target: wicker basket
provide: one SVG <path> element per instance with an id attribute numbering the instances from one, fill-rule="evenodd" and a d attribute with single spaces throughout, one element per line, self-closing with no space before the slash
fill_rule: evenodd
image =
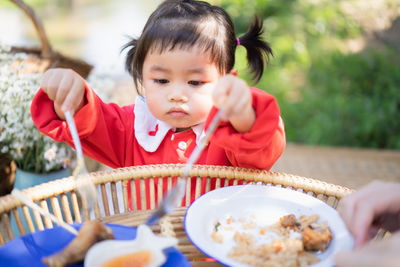
<path id="1" fill-rule="evenodd" d="M 94 217 L 100 221 L 118 223 L 135 226 L 143 222 L 162 199 L 163 186 L 167 186 L 164 190 L 171 188 L 177 176 L 182 174 L 184 165 L 178 164 L 166 164 L 164 165 L 151 165 L 123 168 L 110 171 L 91 173 L 90 178 L 99 188 L 101 204 L 95 207 Z M 193 178 L 188 180 L 187 191 L 191 189 L 191 183 L 195 182 L 195 198 L 199 197 L 201 193 L 207 192 L 215 188 L 244 183 L 255 183 L 270 184 L 293 189 L 314 196 L 335 208 L 340 198 L 352 192 L 350 189 L 316 180 L 282 173 L 231 167 L 219 166 L 194 165 L 190 174 Z M 68 223 L 81 222 L 90 218 L 86 203 L 78 203 L 73 177 L 69 177 L 39 185 L 23 191 L 44 209 L 49 210 L 48 203 L 51 203 L 55 216 Z M 29 212 L 28 208 L 12 196 L 8 195 L 0 198 L 0 245 L 12 239 L 17 235 L 53 227 L 52 221 L 43 217 L 36 212 Z M 178 248 L 182 251 L 188 259 L 194 262 L 205 256 L 197 251 L 186 237 L 182 224 L 185 208 L 181 207 L 153 227 L 154 231 L 166 236 L 176 236 L 179 240 Z M 131 192 L 140 191 L 140 197 L 132 194 L 133 211 L 129 211 L 128 204 L 128 183 L 131 187 Z M 14 216 L 19 232 L 13 232 L 10 222 L 10 213 Z M 191 200 L 190 194 L 186 194 L 183 206 L 188 206 Z M 162 177 L 168 182 L 158 183 L 158 177 Z M 122 195 L 116 192 L 122 190 Z M 146 198 L 151 200 L 146 202 Z"/>

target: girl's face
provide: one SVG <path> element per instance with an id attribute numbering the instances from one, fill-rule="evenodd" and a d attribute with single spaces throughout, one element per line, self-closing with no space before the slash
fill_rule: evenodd
<path id="1" fill-rule="evenodd" d="M 150 110 L 155 117 L 160 120 L 166 122 L 178 131 L 182 131 L 200 123 L 204 122 L 209 112 L 213 105 L 212 96 L 212 90 L 221 76 L 215 63 L 211 62 L 209 54 L 195 46 L 189 50 L 185 50 L 177 48 L 173 50 L 165 51 L 161 53 L 149 50 L 143 64 L 143 84 L 147 103 Z"/>

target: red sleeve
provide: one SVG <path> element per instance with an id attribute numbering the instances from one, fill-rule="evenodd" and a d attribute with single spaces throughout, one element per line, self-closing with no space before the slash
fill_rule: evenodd
<path id="1" fill-rule="evenodd" d="M 222 122 L 216 131 L 211 141 L 224 148 L 227 156 L 232 166 L 269 170 L 283 152 L 286 144 L 284 128 L 283 122 L 281 118 L 278 105 L 274 97 L 261 90 L 254 88 L 250 88 L 252 95 L 253 107 L 256 113 L 256 120 L 249 132 L 243 133 L 239 133 L 227 122 Z M 214 108 L 206 123 L 206 128 L 216 111 Z"/>
<path id="2" fill-rule="evenodd" d="M 133 106 L 129 106 L 121 108 L 115 104 L 109 104 L 103 103 L 99 97 L 85 84 L 85 95 L 87 102 L 75 115 L 74 118 L 79 136 L 81 141 L 84 154 L 114 168 L 125 166 L 126 144 L 132 141 L 134 120 Z M 66 121 L 60 119 L 55 112 L 53 103 L 44 92 L 40 89 L 33 99 L 31 106 L 31 113 L 33 121 L 39 130 L 46 135 L 59 142 L 65 142 L 73 147 L 73 142 Z"/>

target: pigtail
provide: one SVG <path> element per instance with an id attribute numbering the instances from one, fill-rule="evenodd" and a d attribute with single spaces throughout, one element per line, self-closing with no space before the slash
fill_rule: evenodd
<path id="1" fill-rule="evenodd" d="M 265 66 L 269 63 L 270 57 L 274 55 L 270 46 L 267 42 L 262 39 L 263 29 L 263 20 L 256 16 L 254 20 L 245 34 L 238 39 L 238 44 L 242 45 L 246 48 L 247 52 L 247 56 L 248 64 L 253 75 L 253 79 L 256 83 L 260 80 L 264 70 L 264 66 Z"/>
<path id="2" fill-rule="evenodd" d="M 132 67 L 134 57 L 136 50 L 138 41 L 137 39 L 133 39 L 127 43 L 122 47 L 121 52 L 126 49 L 129 48 L 130 48 L 127 53 L 126 58 L 125 65 L 125 69 L 131 74 L 132 74 L 132 70 L 133 66 Z"/>
<path id="3" fill-rule="evenodd" d="M 135 55 L 136 53 L 138 41 L 138 40 L 134 38 L 122 47 L 121 52 L 126 49 L 128 48 L 129 49 L 126 56 L 125 64 L 125 68 L 128 72 L 128 73 L 132 75 L 136 88 L 138 88 L 138 83 L 137 78 L 138 80 L 139 75 L 136 68 L 134 68 L 133 64 Z"/>

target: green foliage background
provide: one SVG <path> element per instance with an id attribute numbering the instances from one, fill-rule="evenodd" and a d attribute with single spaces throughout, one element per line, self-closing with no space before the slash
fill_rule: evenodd
<path id="1" fill-rule="evenodd" d="M 206 0 L 226 9 L 233 19 L 238 37 L 246 31 L 255 14 L 264 18 L 265 38 L 271 45 L 275 55 L 259 83 L 254 85 L 251 80 L 251 76 L 246 71 L 246 51 L 242 46 L 237 49 L 235 68 L 239 69 L 239 75 L 250 84 L 268 92 L 277 98 L 285 125 L 288 142 L 323 145 L 366 147 L 379 148 L 400 149 L 400 35 L 396 46 L 384 45 L 378 49 L 367 45 L 361 52 L 351 53 L 346 47 L 349 40 L 362 39 L 365 34 L 363 27 L 355 18 L 344 13 L 341 4 L 346 3 L 363 2 L 360 0 Z M 400 9 L 399 0 L 382 0 L 389 10 Z M 33 8 L 47 5 L 50 0 L 26 0 Z M 0 6 L 16 8 L 10 1 L 1 1 Z M 55 0 L 60 5 L 68 5 L 66 0 Z M 95 0 L 80 0 L 91 4 Z M 96 0 L 97 4 L 111 0 Z"/>
<path id="2" fill-rule="evenodd" d="M 264 17 L 265 37 L 273 49 L 275 55 L 257 87 L 270 93 L 278 99 L 286 129 L 288 142 L 311 144 L 400 149 L 400 55 L 393 47 L 387 46 L 381 49 L 367 48 L 357 53 L 343 52 L 347 40 L 362 37 L 364 31 L 361 25 L 352 17 L 343 13 L 340 7 L 342 0 L 287 0 L 283 1 L 273 0 L 215 0 L 211 3 L 224 7 L 233 18 L 238 37 L 246 31 L 255 14 Z M 245 48 L 238 47 L 235 66 L 239 71 L 240 76 L 252 84 L 250 76 L 246 71 Z"/>

